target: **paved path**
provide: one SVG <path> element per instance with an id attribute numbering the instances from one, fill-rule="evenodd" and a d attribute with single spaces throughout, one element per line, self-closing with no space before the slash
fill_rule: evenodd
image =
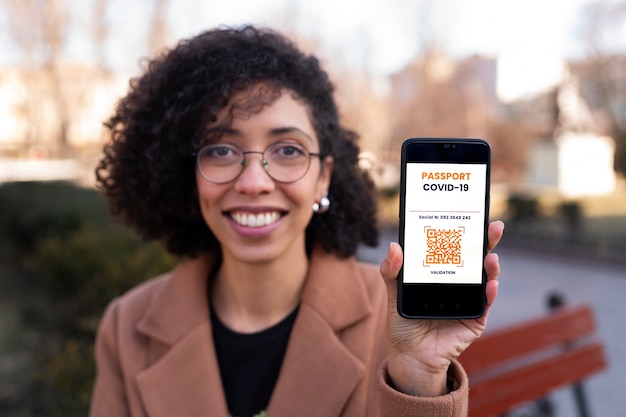
<path id="1" fill-rule="evenodd" d="M 497 250 L 502 268 L 499 296 L 490 314 L 489 329 L 493 329 L 518 321 L 542 315 L 546 313 L 546 295 L 553 291 L 559 291 L 570 305 L 589 304 L 594 309 L 598 327 L 598 336 L 605 344 L 609 365 L 606 371 L 587 380 L 585 387 L 592 416 L 615 417 L 626 415 L 626 266 L 547 255 L 508 247 L 504 243 Z M 552 396 L 557 408 L 557 417 L 575 417 L 577 414 L 570 389 L 556 391 Z M 379 248 L 360 250 L 359 258 L 377 263 L 384 258 L 389 241 L 398 239 L 392 231 L 383 234 Z"/>

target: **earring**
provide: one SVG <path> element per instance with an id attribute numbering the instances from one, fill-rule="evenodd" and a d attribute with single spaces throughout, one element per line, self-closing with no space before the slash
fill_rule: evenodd
<path id="1" fill-rule="evenodd" d="M 330 207 L 331 203 L 330 199 L 326 196 L 323 196 L 318 204 L 316 201 L 313 205 L 313 210 L 315 213 L 322 214 L 328 211 Z"/>

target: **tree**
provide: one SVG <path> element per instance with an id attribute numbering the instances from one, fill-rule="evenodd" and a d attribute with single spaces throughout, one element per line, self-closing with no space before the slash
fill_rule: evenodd
<path id="1" fill-rule="evenodd" d="M 109 34 L 109 28 L 105 19 L 106 11 L 108 8 L 109 0 L 94 0 L 92 34 L 96 55 L 96 59 L 97 65 L 101 72 L 108 73 L 108 68 L 104 51 L 105 51 L 105 44 Z"/>
<path id="2" fill-rule="evenodd" d="M 586 57 L 573 65 L 583 85 L 583 93 L 594 109 L 606 118 L 606 128 L 608 132 L 616 141 L 616 148 L 615 167 L 616 171 L 626 174 L 626 117 L 623 110 L 626 104 L 626 45 L 617 43 L 623 39 L 623 32 L 626 25 L 626 1 L 604 1 L 589 2 L 583 9 L 580 16 L 579 35 L 586 49 Z"/>
<path id="3" fill-rule="evenodd" d="M 44 142 L 42 135 L 49 133 L 36 128 L 42 115 L 42 103 L 50 102 L 56 116 L 56 142 L 61 152 L 66 152 L 68 141 L 68 130 L 70 117 L 67 104 L 68 97 L 62 78 L 61 60 L 63 51 L 67 42 L 68 32 L 71 22 L 68 3 L 63 0 L 2 0 L 8 19 L 8 31 L 22 56 L 24 77 L 29 98 L 25 107 L 26 116 L 30 127 L 26 143 L 39 144 Z"/>
<path id="4" fill-rule="evenodd" d="M 152 19 L 150 27 L 150 32 L 148 37 L 149 51 L 152 56 L 159 54 L 163 48 L 167 45 L 168 29 L 166 15 L 169 0 L 154 0 L 153 6 Z"/>
<path id="5" fill-rule="evenodd" d="M 23 109 L 29 130 L 24 141 L 24 148 L 52 145 L 51 152 L 63 155 L 71 153 L 71 128 L 79 117 L 78 113 L 89 94 L 89 86 L 97 79 L 101 81 L 112 75 L 107 60 L 105 46 L 110 34 L 107 16 L 110 0 L 95 0 L 80 3 L 81 9 L 75 6 L 79 3 L 72 0 L 0 0 L 0 9 L 6 16 L 6 30 L 14 44 L 18 63 L 27 92 Z M 167 10 L 170 0 L 149 0 L 152 7 L 146 42 L 146 49 L 150 55 L 157 55 L 167 44 Z M 95 57 L 94 64 L 78 68 L 71 61 L 68 51 L 70 37 L 85 35 L 90 42 L 88 51 Z M 53 120 L 43 120 L 51 115 Z"/>

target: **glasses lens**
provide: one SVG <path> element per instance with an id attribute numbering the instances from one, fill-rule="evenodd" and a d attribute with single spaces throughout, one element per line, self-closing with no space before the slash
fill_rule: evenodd
<path id="1" fill-rule="evenodd" d="M 254 151 L 245 152 L 237 146 L 232 144 L 210 144 L 201 149 L 197 158 L 197 166 L 202 176 L 207 180 L 214 183 L 225 183 L 233 180 L 244 170 L 246 154 L 262 154 Z M 263 153 L 263 165 L 268 175 L 275 180 L 281 182 L 293 182 L 303 177 L 309 169 L 310 163 L 310 154 L 306 148 L 296 143 L 278 142 L 267 147 Z"/>
<path id="2" fill-rule="evenodd" d="M 264 152 L 264 158 L 266 162 L 266 169 L 269 175 L 274 179 L 281 182 L 292 182 L 297 180 L 304 176 L 308 170 L 310 163 L 310 155 L 306 148 L 300 145 L 295 143 L 278 142 L 269 146 Z"/>
<path id="3" fill-rule="evenodd" d="M 202 148 L 198 155 L 197 164 L 199 170 L 203 177 L 209 181 L 216 183 L 223 183 L 231 181 L 238 176 L 242 168 L 242 163 L 244 159 L 243 151 L 234 145 L 226 144 L 211 144 Z"/>

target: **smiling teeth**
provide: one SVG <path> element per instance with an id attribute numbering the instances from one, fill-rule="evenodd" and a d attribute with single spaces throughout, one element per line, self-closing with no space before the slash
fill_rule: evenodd
<path id="1" fill-rule="evenodd" d="M 261 213 L 257 214 L 247 213 L 235 213 L 231 214 L 231 218 L 237 223 L 244 226 L 251 227 L 261 227 L 269 225 L 277 221 L 280 216 L 278 212 L 272 212 L 270 213 Z"/>

